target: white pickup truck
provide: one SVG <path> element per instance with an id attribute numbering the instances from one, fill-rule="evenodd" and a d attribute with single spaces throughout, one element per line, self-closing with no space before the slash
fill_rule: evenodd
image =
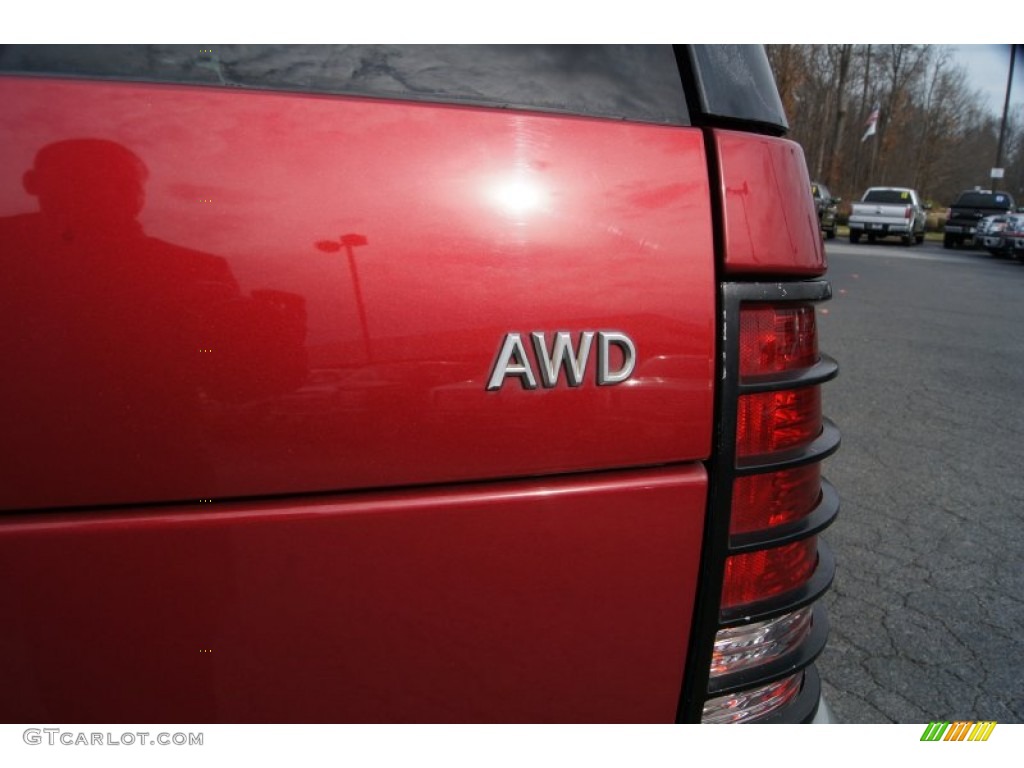
<path id="1" fill-rule="evenodd" d="M 862 235 L 866 235 L 869 242 L 874 242 L 877 237 L 899 236 L 905 246 L 923 242 L 924 236 L 927 206 L 922 204 L 920 196 L 914 189 L 893 187 L 872 187 L 867 190 L 859 202 L 853 203 L 851 214 L 848 220 L 850 243 L 858 243 Z"/>

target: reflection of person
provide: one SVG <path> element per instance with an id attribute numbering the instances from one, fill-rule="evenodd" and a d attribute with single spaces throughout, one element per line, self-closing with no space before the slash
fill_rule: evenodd
<path id="1" fill-rule="evenodd" d="M 36 504 L 40 488 L 52 487 L 55 472 L 73 496 L 53 503 L 101 503 L 212 496 L 217 492 L 214 474 L 202 451 L 201 404 L 207 397 L 244 398 L 296 386 L 296 370 L 269 369 L 255 385 L 239 386 L 269 344 L 292 351 L 292 369 L 301 369 L 305 327 L 301 299 L 299 304 L 242 296 L 225 259 L 146 236 L 137 218 L 144 205 L 147 170 L 140 158 L 117 142 L 78 138 L 42 147 L 23 179 L 24 189 L 38 200 L 39 212 L 0 219 L 0 307 L 5 323 L 0 335 L 0 365 L 18 374 L 0 377 L 0 401 L 5 404 L 3 431 L 13 456 L 0 467 L 0 496 L 6 504 Z"/>

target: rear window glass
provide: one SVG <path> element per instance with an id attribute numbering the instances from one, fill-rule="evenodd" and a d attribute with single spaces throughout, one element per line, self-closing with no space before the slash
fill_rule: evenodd
<path id="1" fill-rule="evenodd" d="M 682 84 L 671 45 L 647 45 L 305 45 L 283 46 L 253 45 L 190 46 L 186 45 L 8 45 L 0 47 L 0 72 L 195 84 L 434 101 L 532 109 L 677 125 L 689 124 Z"/>
<path id="2" fill-rule="evenodd" d="M 887 204 L 912 204 L 912 200 L 910 192 L 903 190 L 886 189 L 869 190 L 865 196 L 863 202 L 869 202 Z"/>
<path id="3" fill-rule="evenodd" d="M 1008 195 L 1000 193 L 969 192 L 961 195 L 955 204 L 959 207 L 986 208 L 1008 210 L 1012 207 L 1012 200 Z"/>
<path id="4" fill-rule="evenodd" d="M 789 128 L 771 69 L 763 47 L 759 45 L 726 44 L 722 45 L 692 45 L 691 49 L 702 109 L 708 115 L 731 120 L 760 123 L 784 131 Z"/>

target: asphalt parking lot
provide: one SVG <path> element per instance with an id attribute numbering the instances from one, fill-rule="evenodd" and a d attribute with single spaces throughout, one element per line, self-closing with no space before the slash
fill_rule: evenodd
<path id="1" fill-rule="evenodd" d="M 843 445 L 825 471 L 844 500 L 839 520 L 825 535 L 837 558 L 838 575 L 828 599 L 832 629 L 829 645 L 819 662 L 827 697 L 839 720 L 852 723 L 926 723 L 932 720 L 989 720 L 1024 723 L 1024 405 L 1024 264 L 990 257 L 982 251 L 946 250 L 934 242 L 907 248 L 895 242 L 852 246 L 844 238 L 826 243 L 835 298 L 819 309 L 821 348 L 840 360 L 840 378 L 825 387 L 825 411 L 843 430 Z"/>

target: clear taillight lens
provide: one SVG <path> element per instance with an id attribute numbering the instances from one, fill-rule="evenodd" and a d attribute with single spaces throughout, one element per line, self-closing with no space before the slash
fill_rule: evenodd
<path id="1" fill-rule="evenodd" d="M 767 685 L 757 688 L 710 699 L 705 704 L 702 716 L 702 722 L 707 724 L 748 722 L 767 715 L 791 702 L 799 694 L 803 681 L 803 673 L 801 672 Z"/>
<path id="2" fill-rule="evenodd" d="M 711 678 L 735 672 L 777 660 L 790 652 L 805 639 L 812 626 L 812 610 L 808 607 L 772 619 L 720 630 L 716 635 L 711 668 Z"/>

